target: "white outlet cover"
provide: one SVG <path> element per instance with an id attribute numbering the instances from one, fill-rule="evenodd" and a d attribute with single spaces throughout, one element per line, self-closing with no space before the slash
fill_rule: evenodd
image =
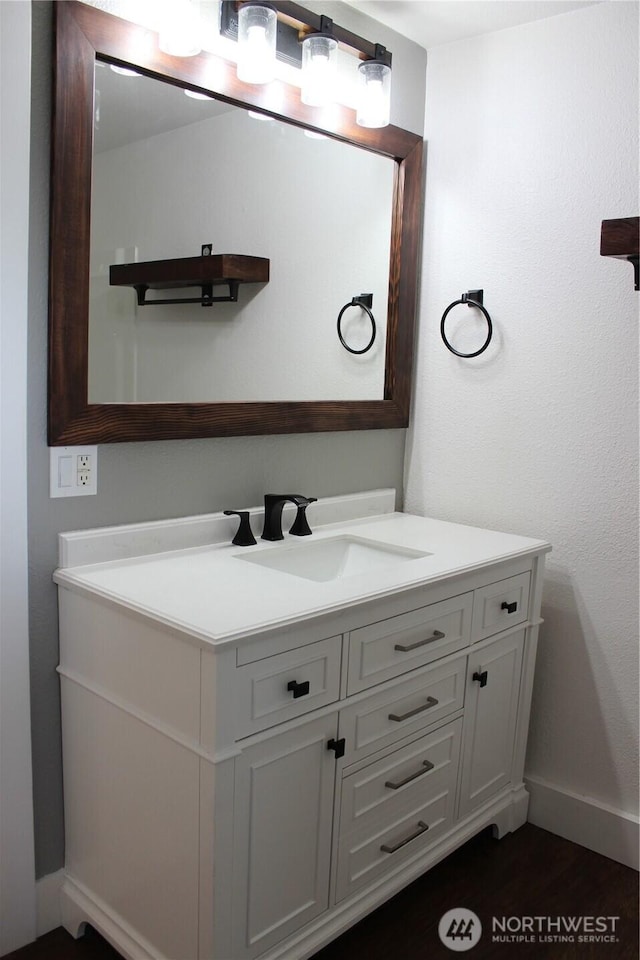
<path id="1" fill-rule="evenodd" d="M 80 446 L 76 447 L 50 447 L 50 498 L 86 496 L 97 494 L 97 446 Z"/>

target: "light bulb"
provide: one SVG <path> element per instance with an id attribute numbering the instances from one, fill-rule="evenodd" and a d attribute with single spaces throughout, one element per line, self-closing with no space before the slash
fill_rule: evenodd
<path id="1" fill-rule="evenodd" d="M 265 4 L 254 3 L 250 1 L 241 7 L 238 13 L 238 52 L 237 75 L 241 81 L 254 84 L 270 83 L 275 77 L 277 24 L 277 14 L 275 8 Z"/>

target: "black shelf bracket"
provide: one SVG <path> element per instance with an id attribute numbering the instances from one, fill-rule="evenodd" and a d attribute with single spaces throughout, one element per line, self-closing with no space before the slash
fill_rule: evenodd
<path id="1" fill-rule="evenodd" d="M 135 285 L 138 306 L 170 304 L 182 304 L 191 303 L 200 304 L 203 306 L 209 306 L 214 303 L 225 302 L 238 302 L 239 281 L 233 280 L 226 281 L 229 289 L 228 296 L 213 296 L 213 284 L 203 284 L 201 287 L 201 296 L 190 298 L 152 299 L 147 299 L 146 296 L 149 287 L 143 284 Z"/>

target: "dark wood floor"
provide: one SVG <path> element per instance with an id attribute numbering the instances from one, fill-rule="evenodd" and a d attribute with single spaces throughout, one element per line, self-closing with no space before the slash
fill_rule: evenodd
<path id="1" fill-rule="evenodd" d="M 312 960 L 450 960 L 455 954 L 438 939 L 439 918 L 453 907 L 465 907 L 479 916 L 484 934 L 468 954 L 475 960 L 546 960 L 592 960 L 639 960 L 637 872 L 528 824 L 499 842 L 486 830 L 319 953 Z M 586 917 L 614 917 L 616 942 L 577 942 L 566 942 L 504 943 L 492 941 L 492 917 Z M 76 942 L 60 928 L 44 936 L 31 945 L 7 955 L 3 960 L 120 960 L 119 955 L 92 930 Z"/>

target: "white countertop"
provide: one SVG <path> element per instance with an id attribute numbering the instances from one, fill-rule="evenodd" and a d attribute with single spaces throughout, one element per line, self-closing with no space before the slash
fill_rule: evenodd
<path id="1" fill-rule="evenodd" d="M 469 572 L 488 564 L 549 551 L 548 542 L 400 513 L 385 513 L 321 525 L 310 537 L 298 538 L 285 535 L 285 541 L 269 543 L 260 540 L 252 547 L 234 547 L 228 541 L 57 569 L 53 578 L 61 587 L 100 597 L 146 615 L 166 625 L 213 644 L 225 644 L 298 621 L 347 608 L 359 602 L 392 595 L 413 587 L 437 582 L 449 576 Z M 303 546 L 345 534 L 430 554 L 341 579 L 318 582 L 241 561 L 252 552 Z"/>

